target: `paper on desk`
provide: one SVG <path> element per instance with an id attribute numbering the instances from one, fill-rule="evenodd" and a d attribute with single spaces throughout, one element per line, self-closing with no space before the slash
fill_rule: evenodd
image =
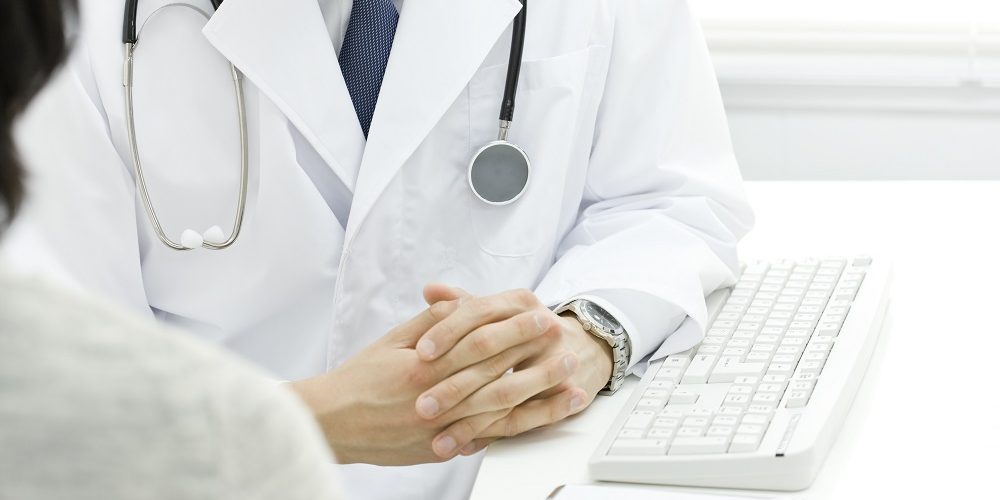
<path id="1" fill-rule="evenodd" d="M 616 500 L 620 499 L 637 500 L 755 500 L 774 498 L 767 496 L 755 496 L 665 491 L 661 489 L 651 488 L 597 485 L 566 485 L 560 487 L 549 496 L 547 500 Z"/>

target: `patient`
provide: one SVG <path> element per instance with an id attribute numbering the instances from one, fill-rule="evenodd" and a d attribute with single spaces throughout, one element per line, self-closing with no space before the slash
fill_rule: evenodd
<path id="1" fill-rule="evenodd" d="M 294 398 L 248 366 L 182 335 L 133 318 L 103 304 L 56 289 L 39 280 L 0 271 L 0 499 L 319 499 L 338 498 L 331 473 L 327 448 L 313 421 Z M 75 7 L 69 0 L 5 0 L 0 3 L 0 107 L 0 227 L 10 222 L 22 197 L 21 171 L 12 145 L 11 130 L 15 118 L 65 57 L 64 12 Z"/>

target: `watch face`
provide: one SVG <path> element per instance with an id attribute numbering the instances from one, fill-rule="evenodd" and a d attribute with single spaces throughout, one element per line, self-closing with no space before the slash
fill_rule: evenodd
<path id="1" fill-rule="evenodd" d="M 585 316 L 603 330 L 609 332 L 616 332 L 621 330 L 621 325 L 605 310 L 592 302 L 584 301 L 581 308 Z"/>

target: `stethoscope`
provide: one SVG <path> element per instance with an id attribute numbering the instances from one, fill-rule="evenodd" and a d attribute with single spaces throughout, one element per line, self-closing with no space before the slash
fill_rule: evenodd
<path id="1" fill-rule="evenodd" d="M 178 242 L 168 236 L 161 225 L 152 201 L 143 170 L 138 148 L 135 128 L 133 90 L 133 71 L 135 47 L 138 43 L 136 24 L 138 0 L 126 0 L 124 14 L 123 41 L 125 48 L 123 83 L 125 90 L 126 117 L 129 143 L 137 185 L 145 211 L 155 233 L 162 242 L 171 249 L 182 251 L 201 247 L 212 250 L 222 250 L 234 244 L 240 233 L 244 217 L 248 187 L 249 168 L 247 134 L 246 112 L 241 73 L 230 63 L 231 74 L 234 83 L 239 119 L 241 150 L 241 170 L 240 189 L 236 214 L 232 229 L 227 239 L 220 226 L 212 226 L 202 234 L 190 228 L 183 231 Z M 172 3 L 160 7 L 147 18 L 146 23 L 164 9 L 175 6 L 187 8 L 205 17 L 206 21 L 210 18 L 210 14 L 194 6 L 184 3 Z M 223 0 L 212 0 L 213 8 L 217 10 Z"/>
<path id="2" fill-rule="evenodd" d="M 240 189 L 235 219 L 228 239 L 219 225 L 213 226 L 203 233 L 190 229 L 184 230 L 177 241 L 167 235 L 157 215 L 142 167 L 135 128 L 133 89 L 133 68 L 138 37 L 147 22 L 164 9 L 175 6 L 188 8 L 209 20 L 212 15 L 187 3 L 173 3 L 162 6 L 151 14 L 137 32 L 136 25 L 138 0 L 126 0 L 123 25 L 124 60 L 123 79 L 129 145 L 138 189 L 146 214 L 155 233 L 161 242 L 173 250 L 184 251 L 201 247 L 211 250 L 221 250 L 232 246 L 239 236 L 244 219 L 248 189 L 249 168 L 246 111 L 241 73 L 230 63 L 237 104 L 241 147 L 241 170 Z M 527 0 L 521 0 L 522 8 L 514 20 L 506 82 L 501 108 L 498 138 L 479 149 L 473 156 L 469 164 L 467 178 L 473 194 L 484 203 L 497 206 L 509 205 L 518 200 L 527 189 L 531 171 L 530 161 L 524 150 L 507 139 L 512 124 L 526 32 Z M 214 11 L 218 9 L 223 0 L 211 0 Z"/>

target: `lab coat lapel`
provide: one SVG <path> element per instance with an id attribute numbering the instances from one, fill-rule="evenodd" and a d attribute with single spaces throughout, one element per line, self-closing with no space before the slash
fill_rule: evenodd
<path id="1" fill-rule="evenodd" d="M 403 4 L 393 46 L 380 93 L 355 191 L 346 238 L 349 244 L 379 197 L 402 166 L 424 140 L 466 86 L 520 9 L 520 2 L 516 0 L 408 0 Z M 467 147 L 456 143 L 455 148 Z"/>
<path id="2" fill-rule="evenodd" d="M 349 189 L 354 189 L 357 173 L 365 147 L 365 141 L 317 0 L 242 0 L 225 2 L 204 29 L 205 37 L 281 110 Z"/>

